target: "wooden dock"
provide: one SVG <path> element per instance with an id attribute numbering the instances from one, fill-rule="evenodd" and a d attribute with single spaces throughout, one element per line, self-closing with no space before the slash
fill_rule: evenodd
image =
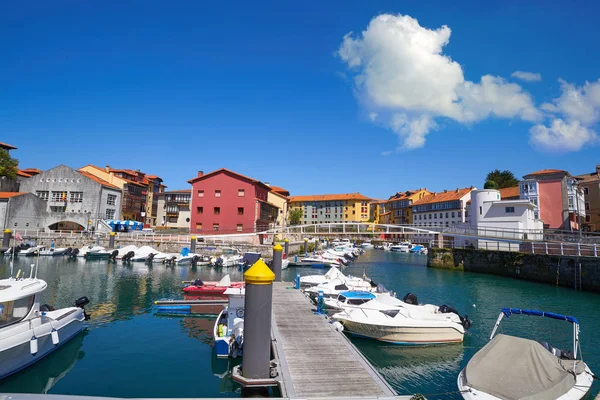
<path id="1" fill-rule="evenodd" d="M 375 369 L 343 334 L 335 330 L 324 316 L 313 314 L 314 307 L 308 298 L 298 290 L 294 289 L 292 283 L 274 282 L 273 289 L 272 331 L 275 355 L 279 362 L 278 368 L 281 380 L 281 395 L 285 398 L 300 398 L 305 399 L 328 398 L 410 399 L 410 396 L 397 396 L 395 392 L 379 374 Z"/>

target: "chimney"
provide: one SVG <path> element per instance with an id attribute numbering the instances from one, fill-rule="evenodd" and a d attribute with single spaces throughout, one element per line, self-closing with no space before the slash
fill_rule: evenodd
<path id="1" fill-rule="evenodd" d="M 198 173 L 197 177 L 202 177 L 204 175 L 203 171 L 199 170 L 201 171 L 198 171 Z"/>
<path id="2" fill-rule="evenodd" d="M 269 187 L 270 187 L 270 182 L 264 182 L 265 185 Z"/>
<path id="3" fill-rule="evenodd" d="M 459 189 L 457 187 L 456 192 L 457 193 L 459 193 Z"/>
<path id="4" fill-rule="evenodd" d="M 600 165 L 596 165 L 596 172 L 599 176 L 600 174 Z"/>
<path id="5" fill-rule="evenodd" d="M 106 172 L 109 172 L 110 170 L 110 165 L 106 165 L 106 169 L 105 167 Z"/>
<path id="6" fill-rule="evenodd" d="M 447 190 L 444 190 L 444 193 L 447 193 Z"/>

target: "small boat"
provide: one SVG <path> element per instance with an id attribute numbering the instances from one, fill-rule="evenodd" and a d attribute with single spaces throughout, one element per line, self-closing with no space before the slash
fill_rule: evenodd
<path id="1" fill-rule="evenodd" d="M 160 252 L 149 246 L 142 246 L 135 251 L 133 257 L 131 257 L 130 261 L 137 262 L 144 262 L 148 261 L 152 254 L 157 254 Z"/>
<path id="2" fill-rule="evenodd" d="M 370 249 L 374 248 L 374 245 L 371 243 L 372 242 L 367 240 L 367 241 L 364 242 L 359 246 L 363 249 Z"/>
<path id="3" fill-rule="evenodd" d="M 477 399 L 486 400 L 515 399 L 546 399 L 577 400 L 582 398 L 588 393 L 595 377 L 585 362 L 580 358 L 579 324 L 576 318 L 550 312 L 508 308 L 503 307 L 490 336 L 490 341 L 471 358 L 458 377 L 457 384 L 464 399 L 471 400 Z M 573 348 L 571 352 L 552 347 L 548 343 L 502 334 L 495 334 L 503 318 L 513 315 L 541 316 L 570 322 L 573 326 Z"/>
<path id="4" fill-rule="evenodd" d="M 236 358 L 243 355 L 243 341 L 244 319 L 244 304 L 245 290 L 242 286 L 235 288 L 228 288 L 223 294 L 228 296 L 228 304 L 221 312 L 217 318 L 213 329 L 213 333 L 215 344 L 215 348 L 217 357 L 223 358 L 227 357 Z"/>
<path id="5" fill-rule="evenodd" d="M 410 242 L 401 242 L 401 243 L 390 246 L 390 251 L 395 252 L 401 252 L 408 253 L 413 246 Z"/>
<path id="6" fill-rule="evenodd" d="M 244 282 L 230 282 L 230 277 L 227 273 L 219 282 L 204 282 L 199 279 L 195 280 L 193 284 L 185 286 L 183 290 L 186 295 L 195 296 L 206 296 L 223 295 L 226 290 L 231 287 L 235 288 L 239 288 L 244 287 Z"/>
<path id="7" fill-rule="evenodd" d="M 102 250 L 98 251 L 88 252 L 83 256 L 87 260 L 106 260 L 110 259 L 115 260 L 118 254 L 118 250 L 114 249 L 116 250 Z"/>
<path id="8" fill-rule="evenodd" d="M 20 250 L 18 254 L 18 255 L 23 256 L 33 256 L 38 255 L 39 251 L 41 251 L 45 250 L 45 246 L 33 246 L 26 249 Z"/>
<path id="9" fill-rule="evenodd" d="M 76 256 L 79 257 L 85 257 L 89 253 L 93 253 L 107 250 L 104 247 L 100 246 L 96 246 L 88 245 L 90 246 L 85 246 L 80 249 L 76 252 Z"/>
<path id="10" fill-rule="evenodd" d="M 83 322 L 89 318 L 85 312 L 84 307 L 90 302 L 85 296 L 75 300 L 75 306 L 56 310 L 52 307 L 45 304 L 40 306 L 40 295 L 48 287 L 46 282 L 33 276 L 33 266 L 29 278 L 19 278 L 20 271 L 15 278 L 4 279 L 0 280 L 0 355 L 0 380 L 27 367 L 43 358 L 67 342 L 84 329 Z"/>
<path id="11" fill-rule="evenodd" d="M 376 298 L 376 296 L 374 293 L 365 291 L 343 291 L 338 294 L 337 298 L 325 298 L 323 308 L 336 311 L 341 311 L 347 308 L 352 308 L 356 307 Z"/>
<path id="12" fill-rule="evenodd" d="M 129 245 L 118 249 L 117 259 L 126 261 L 129 259 L 128 255 L 129 255 L 133 256 L 138 249 L 138 247 L 134 245 Z M 132 254 L 129 253 L 134 253 Z"/>
<path id="13" fill-rule="evenodd" d="M 58 248 L 50 247 L 52 248 L 41 250 L 39 251 L 39 255 L 42 256 L 56 256 L 65 255 L 69 254 L 72 250 L 72 248 Z"/>
<path id="14" fill-rule="evenodd" d="M 300 261 L 301 263 L 322 264 L 327 264 L 330 266 L 342 267 L 348 264 L 346 260 L 330 258 L 326 258 L 321 255 L 317 254 L 312 256 L 302 258 Z"/>
<path id="15" fill-rule="evenodd" d="M 282 270 L 284 270 L 288 268 L 290 263 L 288 259 L 287 258 L 282 260 L 282 267 L 281 265 Z"/>
<path id="16" fill-rule="evenodd" d="M 211 258 L 211 262 L 214 266 L 221 267 L 230 267 L 237 266 L 243 261 L 243 257 L 240 253 L 238 249 L 231 247 L 226 247 L 222 248 L 223 253 L 220 256 Z"/>
<path id="17" fill-rule="evenodd" d="M 301 287 L 309 287 L 318 285 L 326 282 L 330 280 L 335 278 L 344 277 L 344 274 L 336 267 L 331 267 L 325 274 L 309 275 L 300 277 L 300 283 Z"/>
<path id="18" fill-rule="evenodd" d="M 349 279 L 345 277 L 340 278 L 335 278 L 321 284 L 304 289 L 304 293 L 314 300 L 321 294 L 325 298 L 337 298 L 340 293 L 346 291 L 373 291 L 377 285 L 373 286 L 370 281 L 361 279 Z"/>
<path id="19" fill-rule="evenodd" d="M 353 309 L 345 310 L 332 316 L 333 319 L 342 323 L 345 331 L 355 335 L 389 343 L 414 345 L 421 344 L 437 344 L 462 342 L 466 330 L 470 328 L 471 322 L 467 316 L 462 317 L 456 310 L 445 305 L 439 306 L 429 304 L 419 305 L 415 295 L 409 293 L 402 301 L 391 296 L 381 296 Z"/>
<path id="20" fill-rule="evenodd" d="M 415 245 L 411 248 L 410 248 L 409 252 L 415 254 L 427 254 L 427 248 L 423 246 L 419 245 Z"/>

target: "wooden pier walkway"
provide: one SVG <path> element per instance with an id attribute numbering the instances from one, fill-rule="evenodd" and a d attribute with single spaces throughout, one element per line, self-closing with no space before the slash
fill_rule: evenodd
<path id="1" fill-rule="evenodd" d="M 293 289 L 293 284 L 284 282 L 274 282 L 273 289 L 272 332 L 275 353 L 279 361 L 278 369 L 281 377 L 281 397 L 306 399 L 331 398 L 409 399 L 411 396 L 398 396 L 374 368 L 342 333 L 336 331 L 323 315 L 315 315 L 313 311 L 314 307 L 308 298 L 298 290 Z"/>

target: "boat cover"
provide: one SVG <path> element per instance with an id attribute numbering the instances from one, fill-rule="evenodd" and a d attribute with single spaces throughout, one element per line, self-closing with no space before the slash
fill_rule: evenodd
<path id="1" fill-rule="evenodd" d="M 570 360 L 562 360 L 555 356 L 539 343 L 535 341 L 507 335 L 498 334 L 486 345 L 471 358 L 465 369 L 465 385 L 505 400 L 543 400 L 559 398 L 574 387 L 576 379 L 572 372 L 574 361 Z M 583 373 L 585 366 L 584 361 L 578 361 L 575 373 Z"/>

